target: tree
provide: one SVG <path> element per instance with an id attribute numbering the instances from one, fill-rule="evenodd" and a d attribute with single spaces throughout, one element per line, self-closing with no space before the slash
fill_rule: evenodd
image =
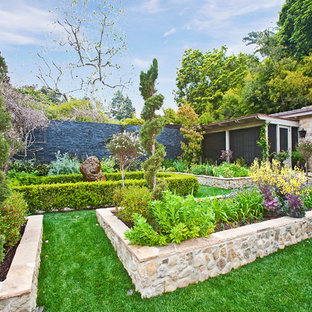
<path id="1" fill-rule="evenodd" d="M 165 124 L 176 124 L 178 122 L 177 119 L 177 113 L 171 108 L 167 108 L 169 109 L 165 109 L 164 112 Z"/>
<path id="2" fill-rule="evenodd" d="M 10 115 L 7 113 L 4 101 L 4 97 L 0 96 L 0 204 L 5 200 L 10 193 L 10 191 L 6 178 L 5 174 L 2 170 L 4 166 L 8 159 L 9 153 L 9 143 L 6 137 L 6 134 L 9 130 L 11 126 L 10 119 Z"/>
<path id="3" fill-rule="evenodd" d="M 189 105 L 185 104 L 179 108 L 177 114 L 177 118 L 182 126 L 180 130 L 185 140 L 184 142 L 181 142 L 181 148 L 183 151 L 182 159 L 186 161 L 189 166 L 193 163 L 198 163 L 201 155 L 202 148 L 201 144 L 203 139 L 203 136 L 200 127 L 196 126 L 199 124 L 199 118 L 195 111 Z"/>
<path id="4" fill-rule="evenodd" d="M 132 104 L 132 102 L 128 96 L 124 97 L 121 91 L 119 89 L 114 95 L 113 99 L 112 100 L 111 109 L 112 117 L 118 120 L 120 120 L 128 118 L 132 118 L 132 114 L 135 114 L 135 109 Z"/>
<path id="5" fill-rule="evenodd" d="M 300 57 L 307 55 L 311 52 L 312 46 L 312 4 L 311 0 L 286 0 L 286 1 L 281 10 L 278 23 L 277 23 L 280 28 L 278 34 L 280 39 L 280 43 L 285 47 L 287 51 L 291 56 Z"/>
<path id="6" fill-rule="evenodd" d="M 248 72 L 247 63 L 247 56 L 241 53 L 237 56 L 234 55 L 226 56 L 227 47 L 223 47 L 219 50 L 215 49 L 204 53 L 198 50 L 188 50 L 184 52 L 181 64 L 181 68 L 177 70 L 177 89 L 175 92 L 175 99 L 178 106 L 183 105 L 185 99 L 200 117 L 204 113 L 210 114 L 215 119 L 219 118 L 217 112 L 222 103 L 222 98 L 225 92 L 242 84 Z"/>
<path id="7" fill-rule="evenodd" d="M 114 88 L 123 86 L 123 82 L 113 83 L 109 82 L 108 78 L 111 74 L 111 70 L 119 70 L 119 65 L 113 62 L 114 58 L 122 52 L 126 47 L 123 34 L 119 33 L 116 29 L 117 23 L 123 11 L 117 7 L 117 1 L 113 0 L 73 0 L 68 3 L 67 7 L 57 9 L 57 18 L 56 23 L 64 33 L 58 41 L 59 45 L 67 49 L 75 59 L 69 62 L 70 76 L 75 80 L 80 80 L 76 89 L 69 91 L 72 92 L 83 89 L 89 94 L 91 106 L 96 111 L 96 93 L 99 88 Z M 39 68 L 38 77 L 44 85 L 64 94 L 60 89 L 60 84 L 67 69 L 58 65 L 55 61 L 49 62 L 40 54 L 39 55 L 44 65 Z"/>
<path id="8" fill-rule="evenodd" d="M 156 186 L 156 174 L 161 165 L 164 158 L 166 156 L 165 147 L 156 141 L 156 136 L 159 135 L 164 125 L 164 118 L 155 113 L 163 106 L 164 96 L 160 94 L 156 94 L 157 91 L 155 87 L 155 83 L 158 76 L 158 64 L 157 59 L 153 59 L 153 62 L 149 70 L 145 73 L 141 70 L 140 77 L 140 89 L 142 97 L 145 101 L 141 116 L 141 117 L 145 122 L 141 128 L 139 134 L 142 145 L 149 157 L 143 164 L 144 171 L 144 175 L 149 187 L 155 190 Z"/>
<path id="9" fill-rule="evenodd" d="M 10 79 L 8 75 L 8 68 L 4 58 L 1 55 L 1 50 L 0 52 L 0 81 L 2 81 L 8 83 Z"/>
<path id="10" fill-rule="evenodd" d="M 124 173 L 126 169 L 130 166 L 137 157 L 145 155 L 141 147 L 139 139 L 134 133 L 126 132 L 122 132 L 124 133 L 119 133 L 112 136 L 112 138 L 106 146 L 109 151 L 117 162 L 119 162 L 122 179 L 122 185 L 124 188 Z"/>
<path id="11" fill-rule="evenodd" d="M 34 132 L 37 129 L 43 129 L 48 126 L 49 122 L 43 111 L 39 109 L 41 105 L 32 96 L 18 92 L 19 91 L 10 85 L 10 84 L 2 82 L 0 85 L 0 95 L 2 95 L 6 104 L 6 110 L 11 116 L 12 128 L 9 129 L 6 134 L 10 144 L 10 158 L 19 150 L 24 149 L 23 155 L 27 157 L 27 150 L 35 141 Z"/>

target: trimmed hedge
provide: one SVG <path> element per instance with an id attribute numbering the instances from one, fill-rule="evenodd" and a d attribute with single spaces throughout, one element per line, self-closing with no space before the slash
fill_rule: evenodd
<path id="1" fill-rule="evenodd" d="M 71 174 L 69 175 L 62 175 L 40 176 L 21 176 L 16 178 L 21 186 L 26 185 L 54 184 L 65 183 L 72 183 L 83 182 L 83 178 L 82 174 Z M 131 180 L 143 179 L 143 171 L 136 171 L 132 172 L 125 172 L 125 178 Z M 117 181 L 121 180 L 121 172 L 115 173 L 103 173 L 103 174 L 107 181 Z M 158 173 L 157 177 L 168 177 L 171 175 L 168 173 Z"/>
<path id="2" fill-rule="evenodd" d="M 111 204 L 113 203 L 112 197 L 115 189 L 122 187 L 122 180 L 114 181 L 85 182 L 52 184 L 50 185 L 44 184 L 13 187 L 13 190 L 23 193 L 24 198 L 28 204 L 31 213 L 37 210 L 48 211 L 55 209 L 63 209 L 67 207 L 78 209 L 82 209 L 86 207 L 99 207 Z M 173 174 L 160 174 L 159 176 L 164 178 L 167 181 L 169 190 L 183 196 L 193 192 L 196 193 L 198 189 L 198 182 L 196 178 L 191 176 L 184 176 Z M 143 179 L 125 179 L 125 185 L 146 186 L 146 181 Z"/>

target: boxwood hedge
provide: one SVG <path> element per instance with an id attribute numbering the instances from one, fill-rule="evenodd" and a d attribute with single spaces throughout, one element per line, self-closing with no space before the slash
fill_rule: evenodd
<path id="1" fill-rule="evenodd" d="M 17 186 L 13 188 L 16 191 L 23 193 L 24 198 L 27 202 L 31 213 L 38 210 L 45 211 L 50 211 L 56 209 L 63 209 L 67 207 L 75 209 L 82 209 L 86 207 L 99 207 L 111 204 L 113 203 L 112 197 L 115 189 L 120 188 L 122 184 L 121 180 L 117 180 L 120 174 L 107 174 L 107 181 L 89 182 L 76 182 L 78 179 L 78 175 L 64 176 L 54 176 L 54 179 L 64 183 L 40 184 L 38 183 L 33 185 Z M 191 176 L 185 176 L 166 173 L 168 174 L 160 174 L 159 177 L 163 178 L 167 181 L 169 190 L 183 196 L 193 192 L 196 193 L 198 189 L 198 182 L 196 178 Z M 146 182 L 143 178 L 143 172 L 136 172 L 126 175 L 125 185 L 146 186 Z M 65 183 L 71 179 L 77 183 Z M 131 175 L 132 179 L 128 179 Z"/>

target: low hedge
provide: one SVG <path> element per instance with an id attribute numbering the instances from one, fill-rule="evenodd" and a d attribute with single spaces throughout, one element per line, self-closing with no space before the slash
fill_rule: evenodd
<path id="1" fill-rule="evenodd" d="M 5 237 L 2 235 L 0 235 L 0 266 L 4 258 L 4 251 Z"/>
<path id="2" fill-rule="evenodd" d="M 83 178 L 82 174 L 72 174 L 68 175 L 62 175 L 40 176 L 24 176 L 16 177 L 20 185 L 34 185 L 47 184 L 72 183 L 83 182 Z M 143 179 L 143 171 L 136 171 L 132 172 L 125 172 L 125 178 L 130 180 Z M 103 174 L 107 181 L 117 181 L 121 180 L 121 172 L 115 173 L 103 173 Z M 171 175 L 167 173 L 158 173 L 158 177 L 168 177 Z"/>
<path id="3" fill-rule="evenodd" d="M 115 189 L 122 186 L 121 180 L 117 181 L 111 181 L 86 182 L 68 183 L 30 185 L 13 187 L 13 190 L 23 193 L 24 198 L 28 204 L 31 213 L 37 210 L 48 211 L 55 209 L 63 209 L 67 207 L 78 209 L 82 209 L 86 207 L 98 207 L 108 205 L 113 203 L 112 197 Z M 167 181 L 169 190 L 183 196 L 193 192 L 196 193 L 198 189 L 198 182 L 196 178 L 191 176 L 184 176 L 173 174 L 159 174 Z M 146 186 L 146 181 L 143 179 L 125 179 L 125 185 Z"/>

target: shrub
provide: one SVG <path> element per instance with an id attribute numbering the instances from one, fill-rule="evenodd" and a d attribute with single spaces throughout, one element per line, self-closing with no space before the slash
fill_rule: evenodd
<path id="1" fill-rule="evenodd" d="M 4 235 L 6 239 L 6 246 L 14 246 L 19 240 L 20 236 L 19 232 L 21 227 L 26 221 L 27 205 L 26 201 L 23 198 L 22 194 L 14 192 L 11 196 L 6 199 L 0 206 L 0 233 Z"/>
<path id="2" fill-rule="evenodd" d="M 134 213 L 138 213 L 143 216 L 147 218 L 147 204 L 152 198 L 152 194 L 147 187 L 142 187 L 140 188 L 136 186 L 131 186 L 120 189 L 116 189 L 113 196 L 113 201 L 117 208 L 122 207 L 118 214 L 123 220 L 128 221 L 134 221 L 133 217 Z"/>
<path id="3" fill-rule="evenodd" d="M 70 157 L 68 153 L 65 153 L 63 156 L 59 151 L 55 154 L 56 160 L 51 162 L 49 166 L 49 170 L 48 175 L 52 175 L 71 174 L 76 174 L 80 173 L 80 164 L 79 160 L 75 157 Z"/>
<path id="4" fill-rule="evenodd" d="M 179 161 L 177 160 L 173 162 L 173 166 L 176 170 L 178 172 L 186 172 L 188 168 L 186 162 L 182 161 Z"/>
<path id="5" fill-rule="evenodd" d="M 189 194 L 186 198 L 175 195 L 170 192 L 165 192 L 164 197 L 162 201 L 153 201 L 149 203 L 149 207 L 151 214 L 155 220 L 156 224 L 153 229 L 152 225 L 146 223 L 146 220 L 143 216 L 135 215 L 135 224 L 133 228 L 125 233 L 126 238 L 130 240 L 131 244 L 155 246 L 153 245 L 164 245 L 172 242 L 178 244 L 187 239 L 199 237 L 206 237 L 214 230 L 214 215 L 213 211 Z"/>
<path id="6" fill-rule="evenodd" d="M 201 164 L 199 165 L 192 165 L 191 170 L 192 173 L 196 175 L 205 175 L 212 176 L 213 174 L 213 166 L 212 166 L 208 164 Z"/>
<path id="7" fill-rule="evenodd" d="M 116 161 L 112 158 L 104 158 L 101 160 L 101 164 L 102 172 L 105 173 L 111 173 L 115 172 Z"/>
<path id="8" fill-rule="evenodd" d="M 105 181 L 88 182 L 66 183 L 53 184 L 49 185 L 43 184 L 13 187 L 14 190 L 23 193 L 24 197 L 28 204 L 32 212 L 39 210 L 50 211 L 54 209 L 63 209 L 66 207 L 77 209 L 81 209 L 88 206 L 97 207 L 113 203 L 113 198 L 112 198 L 114 190 L 121 187 L 121 174 L 115 173 L 107 174 L 117 180 L 114 181 L 113 179 Z M 168 189 L 180 195 L 185 195 L 198 190 L 198 182 L 196 178 L 191 176 L 184 176 L 162 173 L 158 176 L 164 178 L 168 184 Z M 135 180 L 125 179 L 125 186 L 134 185 L 139 187 L 146 186 L 146 182 L 143 178 L 143 173 L 141 172 L 128 173 L 130 177 L 136 175 L 137 179 Z M 138 178 L 139 175 L 142 179 Z"/>
<path id="9" fill-rule="evenodd" d="M 0 235 L 0 266 L 4 258 L 4 251 L 5 237 L 2 235 Z"/>
<path id="10" fill-rule="evenodd" d="M 45 176 L 47 175 L 49 171 L 49 167 L 47 165 L 43 164 L 36 160 L 13 160 L 15 161 L 10 161 L 9 169 L 9 173 L 10 171 L 12 176 L 14 172 L 17 173 L 24 173 L 33 174 L 39 176 Z"/>

